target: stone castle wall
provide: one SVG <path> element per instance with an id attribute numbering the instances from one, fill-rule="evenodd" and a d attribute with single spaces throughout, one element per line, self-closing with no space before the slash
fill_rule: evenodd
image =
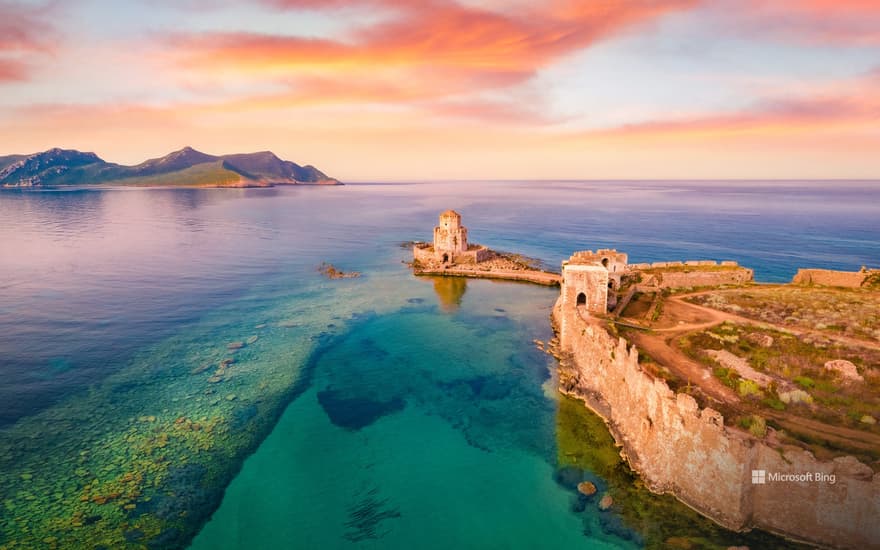
<path id="1" fill-rule="evenodd" d="M 461 252 L 446 252 L 447 255 L 452 256 L 446 261 L 450 264 L 473 264 L 485 261 L 492 258 L 493 254 L 492 251 L 485 247 L 480 246 Z M 414 259 L 424 264 L 442 263 L 442 253 L 438 254 L 435 248 L 431 245 L 424 243 L 420 243 L 413 246 L 413 255 Z"/>
<path id="2" fill-rule="evenodd" d="M 582 399 L 604 417 L 631 466 L 640 473 L 647 486 L 657 493 L 670 492 L 682 501 L 725 527 L 736 530 L 760 528 L 795 538 L 841 548 L 880 548 L 880 475 L 850 456 L 823 463 L 797 447 L 782 452 L 740 431 L 725 427 L 720 413 L 709 408 L 701 409 L 691 396 L 674 393 L 664 381 L 652 377 L 639 367 L 637 351 L 622 339 L 615 339 L 597 322 L 582 318 L 575 308 L 565 307 L 561 296 L 554 310 L 554 323 L 558 330 L 562 357 L 560 368 L 560 390 Z M 818 472 L 836 475 L 836 483 L 800 482 L 777 482 L 760 485 L 752 485 L 751 470 L 791 474 Z"/>
<path id="3" fill-rule="evenodd" d="M 718 286 L 728 284 L 743 284 L 754 280 L 753 270 L 746 268 L 718 271 L 672 271 L 652 274 L 660 288 L 676 288 Z"/>
<path id="4" fill-rule="evenodd" d="M 560 301 L 566 309 L 574 310 L 579 306 L 578 298 L 581 297 L 581 305 L 587 312 L 601 314 L 607 313 L 608 305 L 608 294 L 609 272 L 604 266 L 563 264 L 563 279 L 568 283 L 564 285 Z"/>
<path id="5" fill-rule="evenodd" d="M 853 288 L 857 288 L 861 287 L 866 278 L 875 273 L 880 273 L 880 271 L 874 270 L 853 272 L 849 272 L 819 269 L 799 269 L 797 273 L 792 280 L 792 284 L 817 285 Z"/>
<path id="6" fill-rule="evenodd" d="M 683 262 L 679 261 L 629 264 L 627 268 L 629 272 L 644 272 L 642 282 L 648 285 L 655 285 L 661 288 L 679 288 L 713 286 L 748 283 L 754 281 L 754 273 L 752 269 L 741 267 L 734 261 L 691 260 Z M 721 267 L 729 269 L 700 269 L 703 268 L 718 268 Z"/>

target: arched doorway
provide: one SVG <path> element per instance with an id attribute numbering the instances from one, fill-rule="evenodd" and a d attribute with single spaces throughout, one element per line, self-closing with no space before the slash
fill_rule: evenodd
<path id="1" fill-rule="evenodd" d="M 449 259 L 449 255 L 447 254 L 443 254 L 442 261 L 444 263 L 448 263 Z"/>
<path id="2" fill-rule="evenodd" d="M 582 292 L 577 295 L 576 302 L 576 306 L 585 306 L 586 304 L 586 295 Z"/>
<path id="3" fill-rule="evenodd" d="M 607 258 L 603 258 L 601 262 L 603 266 L 607 269 L 607 268 L 609 264 L 609 259 Z"/>

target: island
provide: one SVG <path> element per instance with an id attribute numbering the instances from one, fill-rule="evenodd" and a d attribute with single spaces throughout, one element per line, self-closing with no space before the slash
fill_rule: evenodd
<path id="1" fill-rule="evenodd" d="M 127 166 L 106 162 L 94 153 L 55 148 L 35 154 L 0 156 L 0 188 L 68 187 L 101 185 L 153 187 L 157 186 L 180 187 L 269 187 L 277 185 L 340 185 L 340 182 L 310 165 L 303 166 L 280 158 L 270 151 L 216 156 L 200 152 L 188 146 L 162 157 L 148 160 L 134 166 Z"/>
<path id="2" fill-rule="evenodd" d="M 433 243 L 417 242 L 413 243 L 413 259 L 410 265 L 416 275 L 427 276 L 465 277 L 509 280 L 526 282 L 548 286 L 559 286 L 561 279 L 559 274 L 540 269 L 536 261 L 517 254 L 497 252 L 483 246 L 468 242 L 468 229 L 461 224 L 461 215 L 453 210 L 446 210 L 439 215 L 439 224 L 434 229 Z"/>

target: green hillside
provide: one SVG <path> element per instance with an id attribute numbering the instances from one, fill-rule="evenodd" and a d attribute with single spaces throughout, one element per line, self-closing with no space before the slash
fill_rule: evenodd
<path id="1" fill-rule="evenodd" d="M 290 161 L 286 161 L 267 151 L 254 153 L 213 156 L 185 147 L 166 156 L 148 160 L 134 166 L 127 166 L 106 162 L 93 153 L 85 153 L 74 150 L 53 149 L 31 155 L 11 155 L 0 158 L 0 187 L 11 188 L 106 185 L 210 187 L 238 187 L 306 184 L 339 184 L 339 182 L 311 166 L 301 166 Z"/>

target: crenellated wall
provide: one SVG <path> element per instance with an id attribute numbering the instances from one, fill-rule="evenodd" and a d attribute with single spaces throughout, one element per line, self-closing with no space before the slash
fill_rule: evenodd
<path id="1" fill-rule="evenodd" d="M 656 492 L 670 492 L 680 500 L 724 526 L 736 530 L 758 528 L 832 547 L 851 548 L 880 548 L 880 475 L 850 456 L 821 462 L 810 454 L 797 448 L 777 449 L 743 432 L 725 427 L 720 413 L 709 408 L 700 408 L 692 396 L 674 393 L 663 380 L 656 379 L 640 368 L 636 347 L 629 347 L 624 340 L 612 337 L 595 319 L 585 318 L 574 308 L 565 307 L 561 296 L 554 310 L 554 324 L 560 334 L 560 391 L 580 398 L 604 418 L 632 468 L 640 473 L 647 486 Z M 817 473 L 835 476 L 835 484 L 817 481 L 752 483 L 752 470 L 781 474 Z"/>

